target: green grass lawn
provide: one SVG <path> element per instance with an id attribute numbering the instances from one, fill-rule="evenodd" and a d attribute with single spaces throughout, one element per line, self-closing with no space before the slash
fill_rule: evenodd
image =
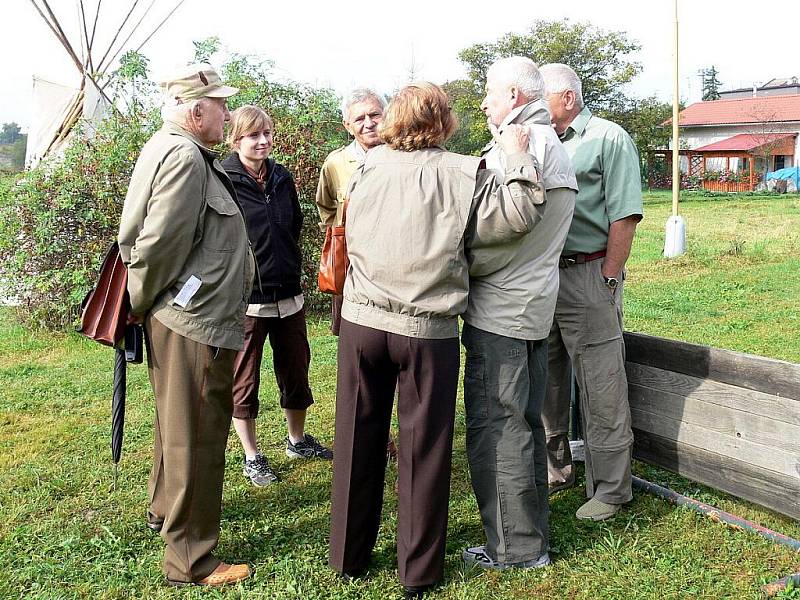
<path id="1" fill-rule="evenodd" d="M 258 433 L 268 457 L 280 470 L 282 482 L 263 489 L 250 488 L 241 474 L 242 452 L 236 440 L 229 443 L 219 557 L 254 563 L 255 578 L 231 590 L 172 589 L 163 585 L 160 564 L 163 542 L 143 526 L 152 438 L 153 403 L 144 366 L 130 367 L 125 444 L 117 488 L 113 491 L 109 444 L 112 352 L 77 336 L 30 333 L 17 326 L 9 309 L 0 310 L 0 598 L 399 598 L 403 592 L 396 579 L 394 466 L 388 470 L 383 524 L 368 578 L 344 583 L 326 566 L 331 465 L 325 462 L 293 463 L 283 456 L 284 425 L 271 372 L 265 373 Z M 464 415 L 460 399 L 457 417 L 445 582 L 434 597 L 459 599 L 504 598 L 622 599 L 677 598 L 761 598 L 759 585 L 800 570 L 800 554 L 746 532 L 735 531 L 640 492 L 618 516 L 606 523 L 578 523 L 572 515 L 584 499 L 577 487 L 552 498 L 551 529 L 554 565 L 535 572 L 490 573 L 465 569 L 460 559 L 461 548 L 482 542 L 482 528 L 470 486 L 464 450 Z M 671 260 L 661 258 L 664 225 L 671 208 L 667 194 L 647 195 L 646 214 L 633 249 L 626 286 L 627 329 L 800 362 L 800 258 L 800 199 L 796 196 L 687 197 L 681 207 L 687 222 L 687 255 Z M 328 332 L 326 320 L 311 319 L 312 381 L 316 402 L 309 413 L 308 430 L 323 441 L 332 442 L 334 406 L 336 340 Z M 647 465 L 636 464 L 638 474 L 800 539 L 799 523 Z M 784 593 L 782 598 L 800 598 L 797 590 Z"/>

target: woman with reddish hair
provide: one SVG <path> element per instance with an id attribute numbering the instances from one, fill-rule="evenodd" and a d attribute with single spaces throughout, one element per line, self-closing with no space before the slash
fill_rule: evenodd
<path id="1" fill-rule="evenodd" d="M 467 307 L 469 250 L 489 246 L 525 235 L 542 218 L 545 197 L 533 159 L 528 153 L 528 129 L 512 124 L 499 137 L 508 159 L 504 182 L 483 167 L 481 159 L 447 152 L 443 147 L 458 125 L 442 88 L 429 82 L 406 85 L 390 103 L 379 132 L 385 144 L 368 150 L 365 162 L 351 179 L 346 231 L 350 267 L 345 284 L 339 346 L 330 565 L 342 575 L 354 577 L 366 572 L 379 529 L 386 458 L 385 449 L 396 385 L 398 390 L 398 572 L 407 595 L 417 598 L 442 579 L 448 508 L 454 414 L 459 366 L 458 317 Z"/>

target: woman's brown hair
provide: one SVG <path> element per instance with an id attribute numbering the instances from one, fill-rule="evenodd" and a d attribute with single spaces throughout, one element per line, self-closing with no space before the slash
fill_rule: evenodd
<path id="1" fill-rule="evenodd" d="M 397 150 L 412 151 L 444 144 L 453 134 L 457 127 L 457 119 L 450 109 L 447 95 L 441 87 L 429 82 L 415 82 L 404 87 L 390 102 L 380 129 L 380 137 L 390 147 Z"/>
<path id="2" fill-rule="evenodd" d="M 244 105 L 232 112 L 229 128 L 229 133 L 226 142 L 233 149 L 235 144 L 238 140 L 252 132 L 265 130 L 266 128 L 274 129 L 274 124 L 272 119 L 262 108 L 251 105 Z"/>

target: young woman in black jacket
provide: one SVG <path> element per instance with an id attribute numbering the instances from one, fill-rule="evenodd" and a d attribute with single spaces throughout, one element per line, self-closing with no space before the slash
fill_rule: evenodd
<path id="1" fill-rule="evenodd" d="M 245 321 L 245 347 L 237 356 L 234 368 L 234 426 L 245 451 L 244 473 L 255 486 L 263 486 L 277 480 L 277 475 L 257 446 L 255 422 L 259 407 L 260 370 L 264 345 L 268 337 L 273 351 L 273 366 L 287 423 L 286 455 L 291 458 L 332 458 L 332 452 L 304 431 L 306 412 L 313 400 L 308 378 L 310 355 L 300 281 L 301 269 L 300 235 L 302 224 L 302 214 L 293 178 L 285 168 L 269 157 L 273 144 L 274 123 L 265 111 L 255 106 L 243 106 L 232 113 L 228 141 L 233 153 L 221 163 L 232 180 L 247 225 L 248 233 L 258 265 Z"/>

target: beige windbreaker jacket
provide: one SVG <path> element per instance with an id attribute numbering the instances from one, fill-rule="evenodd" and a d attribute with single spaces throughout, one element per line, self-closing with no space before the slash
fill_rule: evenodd
<path id="1" fill-rule="evenodd" d="M 235 192 L 224 170 L 211 152 L 202 143 L 176 124 L 167 122 L 144 146 L 135 166 L 123 209 L 118 238 L 121 256 L 128 269 L 128 289 L 134 314 L 143 315 L 149 312 L 168 328 L 199 343 L 237 350 L 242 349 L 244 337 L 243 323 L 254 272 L 254 263 L 243 218 L 235 199 Z"/>
<path id="2" fill-rule="evenodd" d="M 369 150 L 365 163 L 354 175 L 350 185 L 346 232 L 350 267 L 345 285 L 342 317 L 349 322 L 409 337 L 436 339 L 458 337 L 457 316 L 467 308 L 468 268 L 466 250 L 520 237 L 532 229 L 544 214 L 544 193 L 533 156 L 524 153 L 508 157 L 504 181 L 497 178 L 492 171 L 481 169 L 481 158 L 457 155 L 435 147 L 407 153 L 382 146 Z"/>
<path id="3" fill-rule="evenodd" d="M 537 340 L 547 338 L 551 327 L 559 286 L 558 262 L 572 219 L 577 191 L 577 184 L 571 161 L 550 123 L 550 115 L 543 101 L 534 101 L 511 112 L 500 126 L 501 132 L 508 123 L 527 125 L 531 132 L 528 152 L 535 157 L 540 168 L 547 198 L 543 219 L 526 235 L 476 250 L 470 254 L 470 290 L 468 307 L 463 317 L 464 321 L 481 330 L 516 339 Z M 492 142 L 483 150 L 487 168 L 501 174 L 508 160 L 497 143 Z"/>

